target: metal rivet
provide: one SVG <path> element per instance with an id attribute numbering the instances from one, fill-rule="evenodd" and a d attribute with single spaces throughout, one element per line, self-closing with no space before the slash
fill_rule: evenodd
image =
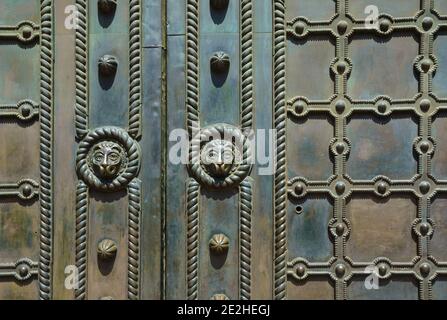
<path id="1" fill-rule="evenodd" d="M 338 100 L 335 105 L 336 111 L 339 113 L 343 113 L 346 107 L 346 102 L 343 100 Z"/>
<path id="2" fill-rule="evenodd" d="M 296 273 L 299 277 L 303 277 L 305 275 L 306 269 L 304 265 L 300 265 L 299 266 L 298 265 L 296 269 Z"/>
<path id="3" fill-rule="evenodd" d="M 216 294 L 212 296 L 211 299 L 212 300 L 229 300 L 229 298 L 224 294 Z"/>
<path id="4" fill-rule="evenodd" d="M 387 109 L 388 106 L 386 102 L 382 100 L 382 101 L 379 102 L 377 106 L 379 112 L 381 113 L 385 113 Z"/>
<path id="5" fill-rule="evenodd" d="M 427 263 L 423 263 L 422 265 L 421 263 L 420 270 L 422 275 L 427 276 L 430 272 L 431 268 L 429 264 Z"/>
<path id="6" fill-rule="evenodd" d="M 229 239 L 226 235 L 222 234 L 217 234 L 213 235 L 209 242 L 209 247 L 211 252 L 215 254 L 222 254 L 228 251 L 229 245 Z"/>
<path id="7" fill-rule="evenodd" d="M 384 182 L 380 182 L 377 187 L 378 192 L 381 194 L 385 194 L 387 190 L 387 184 Z"/>
<path id="8" fill-rule="evenodd" d="M 297 183 L 295 187 L 295 193 L 298 195 L 302 195 L 304 193 L 305 187 L 303 183 Z"/>
<path id="9" fill-rule="evenodd" d="M 337 71 L 340 75 L 344 73 L 345 73 L 345 72 L 347 68 L 348 67 L 346 62 L 342 61 L 341 61 L 337 63 Z"/>
<path id="10" fill-rule="evenodd" d="M 345 145 L 343 143 L 339 142 L 338 144 L 337 142 L 336 149 L 336 150 L 338 154 L 342 154 L 343 153 L 345 149 Z"/>
<path id="11" fill-rule="evenodd" d="M 421 151 L 425 153 L 428 152 L 428 151 L 430 147 L 430 145 L 428 141 L 423 141 L 422 143 L 421 141 L 420 147 Z"/>
<path id="12" fill-rule="evenodd" d="M 348 27 L 348 23 L 345 21 L 344 20 L 340 21 L 337 25 L 337 29 L 340 35 L 346 34 L 345 33 Z"/>
<path id="13" fill-rule="evenodd" d="M 379 24 L 379 27 L 382 32 L 386 32 L 390 29 L 391 25 L 391 21 L 390 21 L 387 19 L 382 19 Z"/>
<path id="14" fill-rule="evenodd" d="M 427 112 L 430 108 L 431 107 L 431 103 L 430 100 L 426 99 L 423 99 L 420 103 L 420 107 L 423 112 Z"/>
<path id="15" fill-rule="evenodd" d="M 105 239 L 101 241 L 100 241 L 97 248 L 97 252 L 99 257 L 104 260 L 108 260 L 111 259 L 116 256 L 117 248 L 115 241 L 114 241 L 110 239 Z"/>
<path id="16" fill-rule="evenodd" d="M 384 264 L 380 264 L 378 268 L 379 274 L 379 275 L 384 276 L 385 276 L 388 270 L 387 266 Z"/>
<path id="17" fill-rule="evenodd" d="M 419 188 L 421 192 L 421 193 L 425 194 L 429 192 L 430 188 L 430 184 L 428 182 L 424 181 L 419 185 Z"/>
<path id="18" fill-rule="evenodd" d="M 298 115 L 299 114 L 303 113 L 306 107 L 306 103 L 304 101 L 300 100 L 295 103 L 295 111 Z"/>
<path id="19" fill-rule="evenodd" d="M 344 265 L 342 264 L 340 264 L 336 266 L 335 271 L 336 275 L 340 278 L 343 277 L 346 271 L 346 269 Z"/>
<path id="20" fill-rule="evenodd" d="M 296 23 L 295 27 L 295 31 L 298 35 L 302 35 L 305 31 L 306 27 L 306 24 L 304 22 L 300 21 L 297 23 Z"/>
<path id="21" fill-rule="evenodd" d="M 430 229 L 430 225 L 428 223 L 424 222 L 425 223 L 421 223 L 420 228 L 420 232 L 423 236 L 427 235 Z"/>
<path id="22" fill-rule="evenodd" d="M 98 7 L 101 12 L 105 14 L 108 14 L 112 12 L 116 9 L 117 3 L 117 1 L 115 0 L 98 0 Z"/>
<path id="23" fill-rule="evenodd" d="M 343 223 L 340 223 L 336 225 L 335 229 L 336 233 L 338 236 L 342 236 L 344 234 L 345 228 L 345 227 Z"/>
<path id="24" fill-rule="evenodd" d="M 32 193 L 33 189 L 29 184 L 25 184 L 22 188 L 22 193 L 25 197 L 29 197 Z"/>
<path id="25" fill-rule="evenodd" d="M 118 61 L 115 56 L 109 55 L 104 55 L 99 59 L 98 64 L 99 70 L 101 74 L 102 75 L 107 77 L 115 74 L 117 70 L 118 65 Z"/>
<path id="26" fill-rule="evenodd" d="M 229 0 L 211 0 L 210 3 L 211 3 L 211 7 L 217 10 L 222 10 L 228 7 L 229 3 Z"/>
<path id="27" fill-rule="evenodd" d="M 228 54 L 222 51 L 220 51 L 214 53 L 210 60 L 211 70 L 216 73 L 222 73 L 227 72 L 230 66 L 230 59 Z"/>
<path id="28" fill-rule="evenodd" d="M 337 182 L 335 188 L 336 192 L 340 195 L 344 193 L 346 188 L 346 186 L 344 182 Z"/>
<path id="29" fill-rule="evenodd" d="M 22 36 L 24 39 L 28 39 L 31 38 L 34 30 L 33 29 L 31 26 L 24 26 L 22 29 Z"/>
<path id="30" fill-rule="evenodd" d="M 423 59 L 421 62 L 421 69 L 425 72 L 427 73 L 430 69 L 432 65 L 432 61 L 429 59 Z"/>
<path id="31" fill-rule="evenodd" d="M 430 30 L 433 25 L 434 22 L 432 18 L 430 17 L 425 17 L 422 22 L 423 29 L 426 31 Z"/>
<path id="32" fill-rule="evenodd" d="M 29 267 L 27 265 L 23 264 L 21 265 L 19 265 L 18 270 L 19 275 L 22 277 L 26 277 L 29 273 Z"/>

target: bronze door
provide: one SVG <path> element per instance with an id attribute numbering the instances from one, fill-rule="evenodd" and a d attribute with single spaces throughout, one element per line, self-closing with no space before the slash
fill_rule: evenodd
<path id="1" fill-rule="evenodd" d="M 447 217 L 447 155 L 447 80 L 447 4 L 437 0 L 0 0 L 0 132 L 1 136 L 0 207 L 0 299 L 447 299 Z"/>

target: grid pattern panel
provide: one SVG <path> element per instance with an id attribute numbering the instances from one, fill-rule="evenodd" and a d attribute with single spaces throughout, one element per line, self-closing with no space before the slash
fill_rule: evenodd
<path id="1" fill-rule="evenodd" d="M 375 266 L 380 279 L 391 279 L 396 275 L 413 278 L 419 283 L 419 299 L 432 299 L 432 284 L 438 276 L 447 274 L 447 262 L 438 261 L 431 251 L 430 240 L 437 229 L 430 217 L 430 206 L 436 195 L 447 193 L 447 181 L 432 175 L 431 161 L 436 149 L 436 142 L 433 138 L 432 129 L 432 121 L 436 115 L 447 109 L 447 99 L 436 96 L 432 89 L 433 78 L 438 67 L 438 61 L 433 49 L 435 36 L 447 29 L 447 17 L 436 11 L 433 0 L 421 0 L 420 9 L 414 17 L 394 17 L 383 12 L 378 16 L 377 26 L 373 27 L 366 21 L 355 18 L 350 13 L 348 0 L 336 0 L 336 14 L 328 21 L 314 21 L 302 16 L 296 17 L 286 22 L 286 29 L 290 47 L 296 42 L 304 42 L 313 36 L 327 35 L 335 41 L 336 55 L 329 68 L 334 84 L 334 94 L 329 100 L 311 100 L 297 92 L 291 94 L 298 95 L 287 101 L 288 118 L 302 120 L 318 114 L 332 117 L 334 126 L 334 136 L 329 146 L 330 153 L 334 163 L 333 174 L 327 181 L 311 181 L 302 176 L 288 177 L 288 191 L 289 199 L 302 201 L 319 194 L 329 195 L 334 202 L 333 218 L 329 224 L 329 233 L 334 245 L 334 256 L 326 262 L 311 262 L 301 257 L 289 257 L 287 265 L 287 275 L 295 281 L 311 281 L 312 277 L 325 275 L 330 277 L 335 285 L 335 298 L 340 299 L 347 299 L 349 282 L 355 277 L 370 274 L 369 266 Z M 407 226 L 417 240 L 417 255 L 408 261 L 393 261 L 387 257 L 378 257 L 371 261 L 355 261 L 346 254 L 347 241 L 352 241 L 349 235 L 353 232 L 347 213 L 348 203 L 356 197 L 372 197 L 379 201 L 387 201 L 397 196 L 417 199 L 417 213 L 414 220 Z M 406 114 L 417 121 L 418 129 L 417 137 L 413 142 L 413 152 L 417 161 L 417 173 L 408 179 L 392 179 L 384 175 L 378 175 L 371 179 L 357 180 L 347 170 L 347 164 L 352 148 L 346 132 L 351 119 L 357 116 L 379 119 L 385 122 Z M 419 44 L 419 54 L 414 57 L 414 74 L 418 78 L 419 90 L 415 96 L 399 99 L 381 94 L 373 99 L 358 99 L 350 95 L 347 88 L 351 73 L 355 66 L 349 56 L 350 47 L 361 35 L 371 35 L 385 41 L 398 36 L 407 35 L 415 38 Z"/>

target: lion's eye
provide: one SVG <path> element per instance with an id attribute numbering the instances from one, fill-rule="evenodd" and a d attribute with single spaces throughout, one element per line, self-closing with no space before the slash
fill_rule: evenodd
<path id="1" fill-rule="evenodd" d="M 114 162 L 119 160 L 119 154 L 118 154 L 114 152 L 112 152 L 111 154 L 110 152 L 109 158 L 111 161 L 115 161 Z"/>
<path id="2" fill-rule="evenodd" d="M 94 160 L 97 162 L 101 162 L 104 156 L 103 153 L 99 152 L 94 155 Z"/>

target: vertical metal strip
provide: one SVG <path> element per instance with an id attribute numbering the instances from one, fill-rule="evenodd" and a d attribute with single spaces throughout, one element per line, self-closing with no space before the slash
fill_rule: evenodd
<path id="1" fill-rule="evenodd" d="M 89 196 L 89 190 L 87 186 L 83 181 L 79 181 L 78 184 L 76 194 L 76 238 L 75 259 L 78 275 L 78 286 L 75 292 L 75 299 L 80 300 L 86 299 L 87 289 L 87 266 L 88 260 L 87 251 L 88 247 L 87 243 L 88 235 L 88 226 Z"/>
<path id="2" fill-rule="evenodd" d="M 131 300 L 136 300 L 140 298 L 140 227 L 141 205 L 141 181 L 135 178 L 128 186 L 128 195 L 129 199 L 128 210 L 128 298 Z"/>
<path id="3" fill-rule="evenodd" d="M 40 44 L 41 48 L 40 59 L 40 152 L 40 242 L 39 265 L 39 296 L 41 300 L 52 299 L 52 265 L 53 259 L 52 255 L 53 247 L 53 179 L 52 181 L 53 169 L 52 165 L 53 159 L 53 56 L 53 0 L 41 0 L 41 33 Z"/>
<path id="4" fill-rule="evenodd" d="M 75 83 L 76 91 L 75 122 L 76 136 L 78 140 L 82 140 L 88 132 L 89 125 L 88 121 L 89 117 L 89 112 L 88 97 L 89 93 L 88 86 L 88 5 L 87 0 L 76 0 L 77 15 L 75 37 L 75 70 L 76 78 Z"/>
<path id="5" fill-rule="evenodd" d="M 276 149 L 276 167 L 274 183 L 274 290 L 273 294 L 275 299 L 286 299 L 286 271 L 287 265 L 286 261 L 287 251 L 286 220 L 286 201 L 287 197 L 286 188 L 287 181 L 286 170 L 286 106 L 285 95 L 286 85 L 285 81 L 286 55 L 285 5 L 283 0 L 273 0 L 274 14 L 273 29 L 274 33 L 273 61 L 274 79 L 274 127 L 276 131 L 277 142 Z"/>
<path id="6" fill-rule="evenodd" d="M 240 195 L 239 213 L 240 217 L 240 236 L 239 243 L 240 241 L 239 250 L 240 268 L 239 272 L 240 286 L 240 294 L 239 298 L 242 300 L 251 300 L 251 261 L 252 255 L 251 251 L 252 245 L 252 213 L 253 203 L 252 196 L 253 198 L 251 182 L 246 178 L 241 184 L 239 189 Z"/>
<path id="7" fill-rule="evenodd" d="M 141 55 L 142 51 L 141 36 L 141 19 L 142 15 L 141 0 L 129 0 L 129 12 L 130 16 L 129 19 L 130 23 L 129 32 L 129 79 L 130 83 L 129 94 L 129 126 L 128 131 L 132 138 L 137 139 L 141 137 L 141 108 L 142 104 L 141 89 L 142 82 L 141 77 Z"/>

